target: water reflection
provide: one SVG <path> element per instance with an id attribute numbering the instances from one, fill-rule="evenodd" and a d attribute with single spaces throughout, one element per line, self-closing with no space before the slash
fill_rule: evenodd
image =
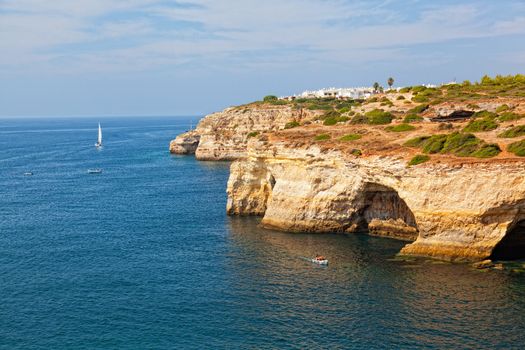
<path id="1" fill-rule="evenodd" d="M 252 303 L 248 317 L 255 317 L 260 327 L 254 334 L 261 332 L 277 338 L 283 332 L 291 332 L 303 341 L 302 346 L 349 344 L 355 339 L 359 339 L 361 345 L 367 343 L 370 348 L 462 348 L 466 347 L 511 348 L 525 339 L 520 331 L 525 325 L 525 284 L 523 278 L 495 271 L 483 272 L 471 269 L 469 265 L 444 263 L 421 259 L 402 261 L 393 258 L 405 243 L 393 240 L 362 235 L 349 236 L 333 235 L 289 234 L 266 230 L 258 227 L 258 220 L 253 218 L 230 218 L 229 222 L 230 238 L 229 265 L 231 271 L 230 288 L 242 296 L 241 300 Z M 327 256 L 331 264 L 326 268 L 318 267 L 300 258 L 315 256 L 316 252 Z"/>

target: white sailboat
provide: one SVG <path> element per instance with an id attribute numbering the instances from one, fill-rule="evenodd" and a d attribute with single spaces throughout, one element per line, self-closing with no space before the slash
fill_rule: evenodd
<path id="1" fill-rule="evenodd" d="M 95 142 L 95 146 L 98 148 L 101 148 L 102 146 L 102 131 L 100 123 L 98 125 L 98 140 L 96 144 Z"/>

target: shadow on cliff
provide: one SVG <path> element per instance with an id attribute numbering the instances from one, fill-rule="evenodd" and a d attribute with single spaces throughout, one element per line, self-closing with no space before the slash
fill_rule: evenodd
<path id="1" fill-rule="evenodd" d="M 510 221 L 510 223 L 506 233 L 500 241 L 495 246 L 491 254 L 490 259 L 495 260 L 512 260 L 525 259 L 525 199 L 514 203 L 508 203 L 491 209 L 486 212 L 482 218 L 482 222 L 485 224 L 502 224 Z"/>
<path id="2" fill-rule="evenodd" d="M 358 204 L 360 208 L 352 220 L 357 226 L 355 232 L 366 232 L 372 235 L 381 236 L 410 241 L 416 240 L 418 235 L 418 230 L 415 216 L 406 203 L 393 188 L 375 183 L 366 183 L 363 189 L 361 202 Z"/>
<path id="3" fill-rule="evenodd" d="M 511 225 L 507 233 L 499 243 L 495 247 L 492 252 L 491 259 L 494 260 L 510 260 L 525 259 L 525 220 L 522 220 L 512 225 Z"/>

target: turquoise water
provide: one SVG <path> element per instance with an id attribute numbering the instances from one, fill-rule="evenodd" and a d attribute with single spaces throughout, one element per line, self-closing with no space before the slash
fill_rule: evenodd
<path id="1" fill-rule="evenodd" d="M 229 163 L 196 162 L 193 157 L 171 156 L 167 151 L 168 141 L 190 124 L 189 118 L 129 118 L 125 119 L 101 119 L 106 146 L 100 152 L 95 149 L 97 123 L 96 119 L 0 120 L 0 348 L 5 349 L 227 349 L 310 348 L 333 349 L 522 349 L 525 345 L 525 277 L 498 271 L 478 272 L 465 265 L 444 264 L 426 260 L 396 261 L 392 259 L 403 243 L 392 240 L 362 236 L 287 234 L 258 229 L 256 219 L 227 217 L 225 192 Z M 327 268 L 314 266 L 300 257 L 324 254 L 331 260 Z M 104 169 L 101 175 L 87 175 L 87 169 L 97 167 Z M 22 175 L 33 170 L 34 176 Z"/>

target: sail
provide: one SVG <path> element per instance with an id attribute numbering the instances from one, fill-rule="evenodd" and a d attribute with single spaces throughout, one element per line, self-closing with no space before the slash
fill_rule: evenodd
<path id="1" fill-rule="evenodd" d="M 101 145 L 102 145 L 102 130 L 99 122 L 98 129 L 98 144 Z"/>

